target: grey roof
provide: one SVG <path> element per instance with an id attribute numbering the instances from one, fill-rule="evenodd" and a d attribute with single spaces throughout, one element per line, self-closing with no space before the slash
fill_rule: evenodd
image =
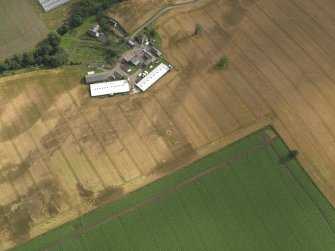
<path id="1" fill-rule="evenodd" d="M 140 64 L 140 60 L 138 58 L 134 57 L 129 61 L 135 66 L 136 66 Z"/>
<path id="2" fill-rule="evenodd" d="M 108 76 L 107 73 L 96 73 L 98 74 L 87 75 L 85 76 L 85 80 L 87 84 L 97 83 L 98 82 L 102 82 L 108 80 Z"/>
<path id="3" fill-rule="evenodd" d="M 107 36 L 104 34 L 100 33 L 100 34 L 97 39 L 101 42 L 104 43 L 106 43 L 108 40 Z"/>
<path id="4" fill-rule="evenodd" d="M 129 62 L 137 55 L 131 51 L 131 52 L 126 53 L 123 57 L 123 59 L 127 62 Z"/>
<path id="5" fill-rule="evenodd" d="M 154 47 L 152 47 L 151 52 L 156 56 L 160 57 L 162 54 L 159 50 Z"/>

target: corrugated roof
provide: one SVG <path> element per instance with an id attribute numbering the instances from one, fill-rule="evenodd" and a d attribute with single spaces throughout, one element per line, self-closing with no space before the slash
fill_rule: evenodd
<path id="1" fill-rule="evenodd" d="M 92 84 L 90 86 L 91 97 L 107 95 L 111 95 L 119 93 L 125 93 L 130 91 L 130 86 L 128 81 L 126 80 L 121 80 L 117 81 L 107 82 Z"/>
<path id="2" fill-rule="evenodd" d="M 109 78 L 108 77 L 107 73 L 98 73 L 96 74 L 86 75 L 85 78 L 86 83 L 90 84 L 100 82 L 105 81 Z"/>
<path id="3" fill-rule="evenodd" d="M 166 65 L 162 63 L 159 65 L 144 78 L 140 81 L 141 82 L 136 83 L 136 86 L 143 91 L 145 91 L 156 82 L 171 69 Z"/>

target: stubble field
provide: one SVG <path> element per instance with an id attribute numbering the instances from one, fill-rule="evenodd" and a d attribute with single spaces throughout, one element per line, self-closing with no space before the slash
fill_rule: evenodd
<path id="1" fill-rule="evenodd" d="M 80 85 L 81 71 L 74 69 L 38 72 L 0 79 L 0 158 L 1 162 L 0 229 L 1 248 L 10 246 L 42 233 L 100 205 L 148 183 L 267 124 L 273 124 L 291 148 L 297 148 L 300 153 L 299 158 L 308 173 L 331 202 L 335 204 L 334 170 L 335 100 L 334 78 L 335 32 L 332 23 L 335 4 L 329 0 L 314 1 L 294 0 L 271 1 L 263 0 L 212 0 L 192 10 L 188 8 L 171 12 L 160 19 L 156 25 L 164 41 L 164 52 L 176 69 L 145 94 L 107 99 L 90 99 L 87 87 Z M 222 55 L 228 55 L 231 67 L 225 71 L 218 71 L 214 66 Z M 201 35 L 193 36 L 196 22 L 202 25 Z"/>
<path id="2" fill-rule="evenodd" d="M 2 0 L 0 3 L 0 30 L 1 28 L 0 37 L 0 61 L 5 58 L 28 50 L 34 47 L 38 43 L 45 37 L 47 33 L 47 29 L 45 25 L 36 12 L 31 2 L 26 0 L 25 1 L 15 0 Z"/>

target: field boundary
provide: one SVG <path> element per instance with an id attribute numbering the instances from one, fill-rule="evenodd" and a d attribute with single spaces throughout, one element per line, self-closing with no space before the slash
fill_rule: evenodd
<path id="1" fill-rule="evenodd" d="M 112 220 L 132 211 L 145 205 L 153 202 L 170 193 L 175 191 L 180 188 L 192 182 L 213 172 L 220 168 L 222 168 L 234 161 L 238 160 L 261 149 L 265 148 L 271 145 L 276 138 L 268 142 L 264 142 L 250 149 L 239 154 L 229 158 L 221 163 L 218 164 L 198 174 L 193 176 L 174 186 L 166 189 L 159 193 L 149 198 L 137 203 L 131 207 L 124 210 L 116 214 L 99 221 L 96 223 L 89 226 L 85 228 L 85 230 L 81 229 L 77 232 L 54 243 L 40 250 L 47 250 L 65 242 L 66 241 L 75 238 Z"/>

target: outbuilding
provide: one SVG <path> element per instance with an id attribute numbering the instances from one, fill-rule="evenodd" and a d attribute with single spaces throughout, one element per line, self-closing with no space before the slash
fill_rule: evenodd
<path id="1" fill-rule="evenodd" d="M 87 84 L 91 84 L 99 82 L 103 82 L 108 80 L 108 76 L 107 73 L 98 73 L 96 74 L 90 74 L 85 76 L 85 80 Z"/>
<path id="2" fill-rule="evenodd" d="M 152 46 L 151 51 L 156 57 L 160 57 L 162 54 L 159 50 L 154 47 L 153 48 Z"/>

